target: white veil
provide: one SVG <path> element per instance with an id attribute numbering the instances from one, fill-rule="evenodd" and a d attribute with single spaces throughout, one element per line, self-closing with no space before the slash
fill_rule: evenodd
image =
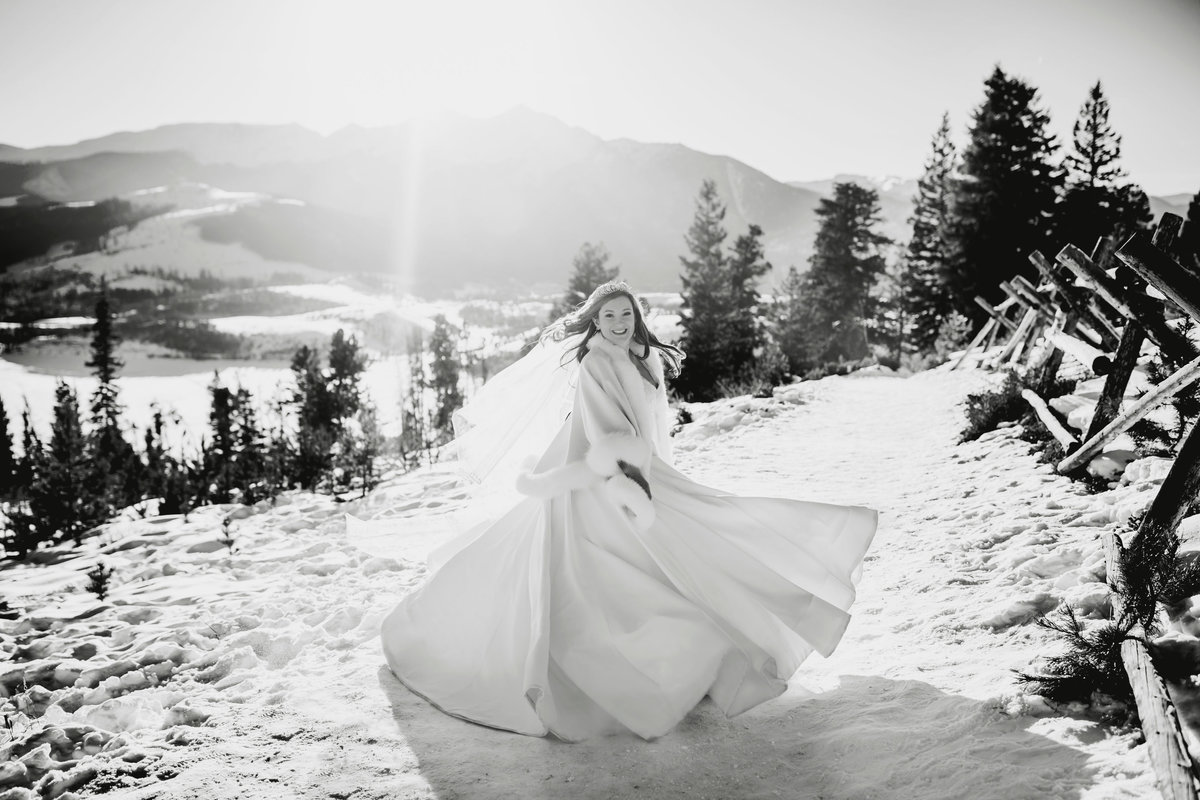
<path id="1" fill-rule="evenodd" d="M 531 469 L 530 462 L 543 454 L 563 425 L 572 407 L 578 372 L 578 360 L 568 351 L 582 340 L 582 333 L 557 341 L 540 341 L 530 352 L 486 382 L 452 418 L 456 435 L 444 452 L 458 457 L 453 470 L 479 486 L 465 505 L 449 512 L 422 515 L 416 520 L 392 517 L 387 490 L 376 493 L 354 513 L 370 515 L 366 518 L 347 514 L 347 539 L 358 548 L 375 556 L 425 560 L 434 569 L 475 538 L 485 525 L 509 508 L 520 497 L 515 484 L 520 471 Z"/>
<path id="2" fill-rule="evenodd" d="M 457 455 L 459 472 L 467 479 L 485 486 L 497 486 L 501 482 L 512 484 L 521 470 L 529 468 L 529 462 L 540 457 L 559 431 L 571 409 L 578 375 L 578 362 L 571 350 L 582 341 L 583 334 L 576 334 L 558 341 L 540 340 L 531 351 L 483 385 L 464 407 L 452 414 L 456 437 L 450 444 L 450 451 Z"/>

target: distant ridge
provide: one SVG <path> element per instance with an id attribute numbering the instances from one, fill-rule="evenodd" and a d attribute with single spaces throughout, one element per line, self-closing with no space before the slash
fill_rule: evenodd
<path id="1" fill-rule="evenodd" d="M 275 248 L 322 239 L 312 247 L 294 247 L 289 259 L 320 251 L 325 270 L 338 242 L 373 235 L 378 241 L 354 242 L 356 254 L 372 253 L 378 269 L 394 274 L 415 290 L 443 294 L 466 286 L 561 285 L 582 242 L 604 241 L 625 277 L 647 291 L 677 291 L 685 238 L 702 180 L 713 179 L 728 209 L 725 221 L 731 241 L 753 222 L 763 227 L 767 257 L 775 267 L 765 284 L 778 285 L 790 265 L 805 270 L 817 228 L 816 207 L 838 181 L 851 180 L 879 191 L 885 233 L 899 242 L 907 238 L 915 179 L 838 175 L 825 180 L 782 182 L 731 157 L 700 152 L 682 145 L 604 139 L 525 107 L 482 120 L 449 114 L 427 120 L 376 128 L 349 126 L 325 136 L 297 125 L 190 123 L 108 135 L 73 144 L 24 149 L 0 144 L 0 161 L 25 165 L 9 167 L 0 202 L 13 202 L 15 196 L 64 202 L 96 200 L 166 185 L 197 183 L 292 203 L 311 210 L 252 214 L 245 207 L 228 211 L 242 216 L 220 229 L 252 249 L 269 240 Z M 1156 211 L 1177 209 L 1178 196 L 1156 200 Z M 267 232 L 254 230 L 266 220 L 285 227 Z"/>

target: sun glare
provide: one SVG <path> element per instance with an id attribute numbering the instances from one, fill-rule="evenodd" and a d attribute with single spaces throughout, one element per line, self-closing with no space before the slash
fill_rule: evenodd
<path id="1" fill-rule="evenodd" d="M 309 1 L 298 14 L 289 6 L 288 19 L 279 21 L 284 28 L 292 28 L 296 39 L 293 55 L 304 65 L 313 94 L 306 99 L 313 122 L 323 128 L 336 127 L 338 120 L 354 120 L 369 125 L 427 116 L 448 110 L 475 116 L 494 114 L 518 104 L 534 105 L 543 86 L 554 75 L 553 60 L 560 56 L 562 11 L 542 2 L 492 3 L 481 0 L 449 3 L 362 0 L 336 4 Z"/>

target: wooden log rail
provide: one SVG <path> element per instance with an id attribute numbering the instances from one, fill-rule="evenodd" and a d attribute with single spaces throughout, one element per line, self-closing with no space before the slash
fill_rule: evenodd
<path id="1" fill-rule="evenodd" d="M 1129 632 L 1132 637 L 1121 644 L 1121 660 L 1130 683 L 1158 788 L 1164 800 L 1200 800 L 1200 791 L 1176 710 L 1169 696 L 1165 683 L 1155 669 L 1140 625 Z M 1105 560 L 1110 586 L 1117 585 L 1121 574 L 1121 546 L 1115 532 L 1109 531 L 1104 534 Z M 1113 619 L 1120 619 L 1123 609 L 1119 594 L 1114 592 L 1111 596 Z"/>
<path id="2" fill-rule="evenodd" d="M 1037 363 L 1040 387 L 1052 384 L 1064 352 L 1107 377 L 1092 424 L 1081 445 L 1034 389 L 1024 389 L 1021 394 L 1044 426 L 1068 454 L 1056 467 L 1061 474 L 1084 467 L 1106 444 L 1175 394 L 1200 382 L 1200 351 L 1168 322 L 1167 314 L 1175 309 L 1200 323 L 1200 264 L 1181 266 L 1169 253 L 1170 242 L 1179 228 L 1176 218 L 1165 214 L 1153 238 L 1137 233 L 1117 250 L 1110 238 L 1098 242 L 1090 257 L 1069 244 L 1057 255 L 1058 267 L 1039 252 L 1029 256 L 1042 278 L 1040 287 L 1018 278 L 1002 287 L 1010 297 L 1004 302 L 1024 309 L 1020 325 L 1008 325 L 1011 336 L 996 365 L 1015 359 L 1044 323 L 1051 354 Z M 1166 800 L 1200 800 L 1200 783 L 1173 704 L 1162 679 L 1155 670 L 1144 630 L 1138 625 L 1121 647 L 1121 661 L 1130 682 L 1159 790 Z M 1174 554 L 1178 524 L 1200 495 L 1200 424 L 1195 424 L 1186 436 L 1168 473 L 1129 544 L 1140 556 L 1159 561 L 1160 570 L 1175 567 L 1164 561 Z M 1121 402 L 1144 340 L 1149 338 L 1162 352 L 1185 365 L 1122 412 Z M 1107 532 L 1103 536 L 1110 586 L 1123 587 L 1124 549 L 1117 533 Z M 970 347 L 1002 329 L 1001 312 L 991 309 L 987 324 Z M 1112 594 L 1114 618 L 1120 619 L 1123 611 L 1120 593 Z M 1166 298 L 1165 302 L 1146 295 L 1147 285 Z M 1111 263 L 1117 265 L 1116 278 L 1105 271 Z M 1090 344 L 1082 339 L 1088 330 L 1095 334 Z M 1028 370 L 1036 368 L 1031 357 Z"/>
<path id="3" fill-rule="evenodd" d="M 1082 288 L 1078 287 L 1040 252 L 1035 251 L 1028 257 L 1044 280 L 1052 285 L 1061 304 L 1065 304 L 1066 310 L 1074 313 L 1079 320 L 1085 323 L 1101 337 L 1097 343 L 1106 349 L 1115 348 L 1118 340 L 1119 336 L 1109 320 L 1097 311 L 1093 303 Z"/>
<path id="4" fill-rule="evenodd" d="M 1022 397 L 1028 402 L 1045 427 L 1064 449 L 1068 451 L 1079 444 L 1075 436 L 1067 430 L 1040 396 L 1031 389 L 1024 389 L 1021 393 Z"/>
<path id="5" fill-rule="evenodd" d="M 1190 362 L 1141 398 L 1122 414 L 1094 435 L 1089 434 L 1087 440 L 1078 450 L 1059 462 L 1055 470 L 1061 474 L 1068 473 L 1083 466 L 1110 442 L 1133 425 L 1151 411 L 1186 388 L 1200 381 L 1200 357 Z"/>
<path id="6" fill-rule="evenodd" d="M 1099 376 L 1107 375 L 1111 371 L 1113 364 L 1113 356 L 1098 349 L 1065 332 L 1050 333 L 1049 338 L 1057 348 L 1070 355 L 1081 363 L 1090 368 L 1092 372 Z"/>

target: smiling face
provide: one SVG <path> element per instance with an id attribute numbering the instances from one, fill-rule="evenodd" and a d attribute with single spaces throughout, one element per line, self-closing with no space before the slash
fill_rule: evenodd
<path id="1" fill-rule="evenodd" d="M 628 347 L 632 340 L 634 332 L 636 318 L 631 299 L 623 295 L 617 295 L 600 306 L 596 319 L 596 324 L 600 334 L 611 343 Z"/>

